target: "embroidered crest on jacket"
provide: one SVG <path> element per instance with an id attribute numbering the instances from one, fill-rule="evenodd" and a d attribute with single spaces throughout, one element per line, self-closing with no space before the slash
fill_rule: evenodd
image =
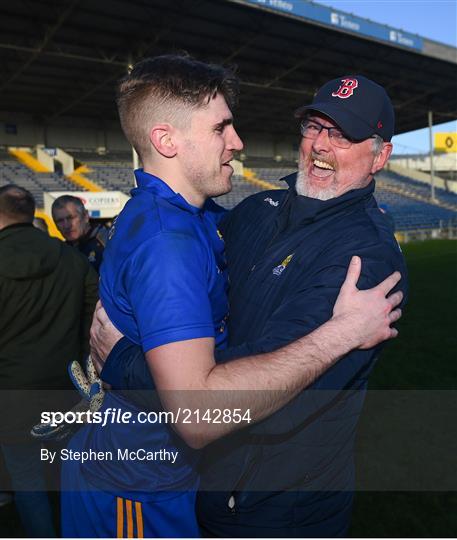
<path id="1" fill-rule="evenodd" d="M 281 262 L 281 264 L 272 269 L 273 275 L 280 276 L 292 259 L 294 255 L 294 253 L 293 253 L 289 255 Z"/>
<path id="2" fill-rule="evenodd" d="M 279 206 L 279 201 L 275 201 L 269 197 L 266 197 L 264 200 L 264 201 L 269 203 L 270 205 L 275 207 Z"/>

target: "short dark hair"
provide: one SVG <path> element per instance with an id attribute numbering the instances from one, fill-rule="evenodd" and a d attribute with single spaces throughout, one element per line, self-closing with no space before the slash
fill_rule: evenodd
<path id="1" fill-rule="evenodd" d="M 29 223 L 33 222 L 36 204 L 33 195 L 27 190 L 19 186 L 13 184 L 9 184 L 0 188 L 0 214 L 6 217 L 8 221 L 20 223 L 24 222 Z"/>
<path id="2" fill-rule="evenodd" d="M 233 70 L 218 65 L 204 63 L 186 55 L 164 55 L 140 60 L 119 83 L 117 95 L 117 103 L 121 124 L 126 137 L 141 157 L 149 146 L 148 131 L 144 121 L 166 121 L 170 117 L 180 121 L 186 116 L 184 110 L 191 110 L 202 106 L 207 103 L 219 93 L 223 96 L 229 108 L 233 109 L 237 105 L 239 90 L 239 82 Z"/>
<path id="3" fill-rule="evenodd" d="M 68 204 L 72 204 L 75 206 L 76 210 L 81 217 L 86 213 L 86 209 L 83 203 L 80 198 L 74 196 L 68 195 L 62 195 L 54 200 L 52 205 L 51 212 L 54 213 L 54 210 L 66 207 Z"/>

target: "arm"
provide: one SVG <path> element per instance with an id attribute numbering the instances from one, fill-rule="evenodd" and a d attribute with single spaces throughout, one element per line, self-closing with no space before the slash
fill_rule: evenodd
<path id="1" fill-rule="evenodd" d="M 355 292 L 360 270 L 360 259 L 356 258 L 351 265 L 347 282 L 342 288 L 342 297 L 335 307 L 335 317 L 308 335 L 274 352 L 245 357 L 223 364 L 215 364 L 213 353 L 214 343 L 212 339 L 205 339 L 174 343 L 146 352 L 146 358 L 162 402 L 167 410 L 177 412 L 179 408 L 185 408 L 205 410 L 209 408 L 250 410 L 252 418 L 257 422 L 270 415 L 288 402 L 304 388 L 310 384 L 341 357 L 357 347 L 370 348 L 390 335 L 390 319 L 387 315 L 388 323 L 374 339 L 370 334 L 380 321 L 370 321 L 370 316 L 359 311 L 364 301 L 348 311 L 341 311 L 341 306 L 346 304 L 345 296 L 372 294 L 365 291 Z M 190 446 L 199 448 L 241 426 L 237 424 L 196 423 L 176 425 L 177 432 Z M 380 307 L 374 295 L 370 303 L 371 315 L 381 307 L 382 319 L 386 314 L 386 305 Z M 386 291 L 377 289 L 376 293 L 384 305 Z"/>
<path id="2" fill-rule="evenodd" d="M 242 358 L 226 364 L 215 365 L 213 350 L 213 340 L 208 338 L 177 342 L 152 349 L 146 353 L 146 358 L 164 406 L 169 410 L 177 412 L 178 408 L 203 409 L 215 407 L 250 409 L 252 417 L 257 421 L 272 413 L 290 400 L 304 387 L 311 383 L 340 357 L 355 347 L 370 347 L 382 340 L 397 334 L 389 325 L 400 316 L 398 312 L 391 312 L 392 306 L 402 300 L 398 294 L 386 301 L 385 296 L 399 278 L 398 274 L 369 291 L 358 291 L 355 285 L 360 272 L 360 259 L 355 258 L 351 266 L 332 319 L 311 334 L 272 353 Z M 190 446 L 200 447 L 242 426 L 231 424 L 201 424 L 175 425 L 178 432 Z M 228 390 L 250 390 L 232 394 Z"/>

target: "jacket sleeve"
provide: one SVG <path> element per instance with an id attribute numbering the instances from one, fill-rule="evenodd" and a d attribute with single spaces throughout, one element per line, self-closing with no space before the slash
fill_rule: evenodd
<path id="1" fill-rule="evenodd" d="M 155 385 L 151 374 L 146 362 L 142 347 L 131 342 L 128 338 L 125 337 L 117 342 L 106 359 L 101 375 L 102 380 L 110 384 L 114 389 L 121 390 L 155 390 Z"/>

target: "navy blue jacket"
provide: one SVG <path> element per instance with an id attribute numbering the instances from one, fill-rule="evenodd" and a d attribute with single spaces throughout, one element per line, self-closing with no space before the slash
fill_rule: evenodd
<path id="1" fill-rule="evenodd" d="M 329 319 L 352 254 L 362 257 L 362 274 L 357 287 L 366 288 L 374 286 L 395 270 L 402 272 L 401 288 L 406 293 L 406 271 L 403 258 L 388 222 L 378 208 L 373 196 L 374 182 L 365 188 L 351 191 L 335 199 L 324 201 L 297 196 L 294 188 L 295 174 L 287 178 L 291 189 L 262 192 L 248 198 L 227 215 L 221 228 L 225 240 L 230 279 L 229 349 L 217 352 L 220 361 L 274 350 L 308 333 Z M 362 408 L 368 376 L 381 348 L 365 351 L 354 351 L 341 360 L 286 406 L 266 420 L 209 445 L 202 463 L 202 490 L 199 495 L 197 509 L 202 527 L 208 535 L 231 536 L 341 536 L 347 531 L 351 509 L 354 474 L 352 456 L 356 425 Z M 128 365 L 122 383 L 138 388 L 148 378 L 147 368 L 125 350 L 123 355 Z M 120 342 L 107 362 L 106 375 L 119 369 L 115 357 L 129 346 Z"/>

